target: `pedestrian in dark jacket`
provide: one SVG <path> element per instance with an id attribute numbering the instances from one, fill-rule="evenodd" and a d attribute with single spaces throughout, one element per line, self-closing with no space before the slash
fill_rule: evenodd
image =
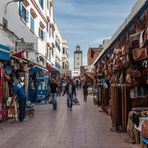
<path id="1" fill-rule="evenodd" d="M 58 91 L 58 86 L 56 80 L 56 79 L 54 76 L 51 80 L 50 85 L 50 96 L 52 101 L 53 109 L 54 110 L 58 109 L 57 108 L 57 94 L 59 90 Z"/>
<path id="2" fill-rule="evenodd" d="M 75 85 L 74 85 L 72 80 L 70 79 L 69 78 L 67 85 L 66 84 L 65 89 L 63 95 L 64 96 L 66 92 L 67 94 L 67 104 L 68 110 L 69 108 L 71 112 L 72 110 L 72 106 L 74 94 L 76 97 L 76 90 Z"/>
<path id="3" fill-rule="evenodd" d="M 84 102 L 87 102 L 88 89 L 88 85 L 86 81 L 83 86 L 83 90 Z"/>

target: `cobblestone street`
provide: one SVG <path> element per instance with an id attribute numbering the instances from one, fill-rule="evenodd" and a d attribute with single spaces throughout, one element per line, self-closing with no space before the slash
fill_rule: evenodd
<path id="1" fill-rule="evenodd" d="M 37 105 L 34 118 L 30 119 L 21 123 L 4 123 L 0 124 L 0 148 L 130 148 L 139 147 L 136 145 L 132 145 L 124 143 L 124 139 L 126 136 L 126 134 L 120 133 L 115 133 L 110 131 L 111 125 L 111 120 L 109 116 L 104 113 L 100 112 L 98 107 L 94 105 L 91 97 L 89 95 L 88 101 L 84 104 L 81 92 L 82 91 L 78 91 L 78 98 L 80 101 L 80 105 L 73 105 L 73 111 L 67 111 L 67 109 L 64 97 L 59 98 L 58 103 L 58 110 L 53 112 L 51 105 Z"/>

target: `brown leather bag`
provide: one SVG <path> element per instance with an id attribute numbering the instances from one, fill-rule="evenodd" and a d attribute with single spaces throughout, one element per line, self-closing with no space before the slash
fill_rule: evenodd
<path id="1" fill-rule="evenodd" d="M 142 60 L 148 58 L 148 48 L 146 47 L 142 48 L 139 48 L 133 49 L 132 53 L 133 57 L 133 60 L 138 61 L 138 60 Z"/>
<path id="2" fill-rule="evenodd" d="M 132 75 L 128 74 L 126 76 L 126 82 L 127 84 L 131 84 L 132 82 L 131 76 Z"/>
<path id="3" fill-rule="evenodd" d="M 141 32 L 136 32 L 136 33 L 129 36 L 130 46 L 131 48 L 135 48 L 139 47 L 139 40 Z"/>
<path id="4" fill-rule="evenodd" d="M 141 72 L 140 71 L 136 69 L 137 70 L 131 70 L 131 75 L 133 78 L 140 77 L 141 76 Z"/>
<path id="5" fill-rule="evenodd" d="M 119 79 L 119 83 L 122 84 L 123 84 L 123 74 L 122 72 Z"/>
<path id="6" fill-rule="evenodd" d="M 142 124 L 142 135 L 146 138 L 148 138 L 148 120 L 144 120 Z"/>
<path id="7" fill-rule="evenodd" d="M 145 31 L 144 38 L 144 42 L 147 43 L 148 41 L 148 27 Z"/>
<path id="8" fill-rule="evenodd" d="M 126 72 L 126 84 L 131 84 L 132 82 L 131 73 L 131 69 L 129 67 Z"/>

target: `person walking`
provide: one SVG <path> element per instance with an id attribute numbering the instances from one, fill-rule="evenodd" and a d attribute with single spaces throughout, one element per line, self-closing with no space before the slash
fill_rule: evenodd
<path id="1" fill-rule="evenodd" d="M 76 87 L 78 90 L 79 86 L 79 82 L 80 81 L 76 80 Z"/>
<path id="2" fill-rule="evenodd" d="M 81 88 L 81 81 L 80 79 L 79 84 L 80 90 Z"/>
<path id="3" fill-rule="evenodd" d="M 57 108 L 57 98 L 58 88 L 58 84 L 56 82 L 56 78 L 57 77 L 53 76 L 50 83 L 50 93 L 51 101 L 53 106 L 53 110 L 56 110 Z"/>
<path id="4" fill-rule="evenodd" d="M 88 89 L 88 85 L 86 81 L 85 82 L 83 86 L 83 90 L 84 102 L 87 102 Z"/>
<path id="5" fill-rule="evenodd" d="M 25 118 L 26 104 L 26 97 L 27 99 L 26 94 L 22 85 L 18 80 L 16 76 L 14 76 L 13 81 L 14 81 L 13 84 L 13 91 L 12 89 L 13 93 L 12 99 L 16 99 L 18 96 L 19 110 L 19 114 L 18 118 L 20 122 L 24 122 L 23 121 Z"/>
<path id="6" fill-rule="evenodd" d="M 68 79 L 68 82 L 66 86 L 65 85 L 65 89 L 63 95 L 64 96 L 66 92 L 67 94 L 67 103 L 68 111 L 70 109 L 71 112 L 72 110 L 72 106 L 74 94 L 76 98 L 76 88 L 74 84 L 73 83 L 72 79 Z"/>

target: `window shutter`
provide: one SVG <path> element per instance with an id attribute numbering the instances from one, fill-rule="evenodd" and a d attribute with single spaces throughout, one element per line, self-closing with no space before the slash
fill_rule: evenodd
<path id="1" fill-rule="evenodd" d="M 40 6 L 41 4 L 41 0 L 39 0 Z"/>
<path id="2" fill-rule="evenodd" d="M 22 4 L 20 0 L 19 3 L 19 15 L 22 16 Z"/>
<path id="3" fill-rule="evenodd" d="M 34 20 L 32 21 L 33 25 L 32 23 L 33 27 L 33 32 L 34 30 Z"/>
<path id="4" fill-rule="evenodd" d="M 39 37 L 41 37 L 41 29 L 39 27 L 39 33 L 38 31 L 39 35 L 38 33 Z"/>
<path id="5" fill-rule="evenodd" d="M 42 1 L 42 7 L 44 10 L 44 0 L 40 0 Z"/>
<path id="6" fill-rule="evenodd" d="M 34 20 L 31 16 L 30 20 L 31 24 L 31 30 L 34 31 Z"/>
<path id="7" fill-rule="evenodd" d="M 29 20 L 29 13 L 26 9 L 26 12 L 25 19 L 27 23 Z"/>
<path id="8" fill-rule="evenodd" d="M 43 32 L 43 41 L 45 38 L 45 32 Z"/>
<path id="9" fill-rule="evenodd" d="M 44 9 L 44 0 L 39 0 L 39 2 L 42 8 Z"/>

